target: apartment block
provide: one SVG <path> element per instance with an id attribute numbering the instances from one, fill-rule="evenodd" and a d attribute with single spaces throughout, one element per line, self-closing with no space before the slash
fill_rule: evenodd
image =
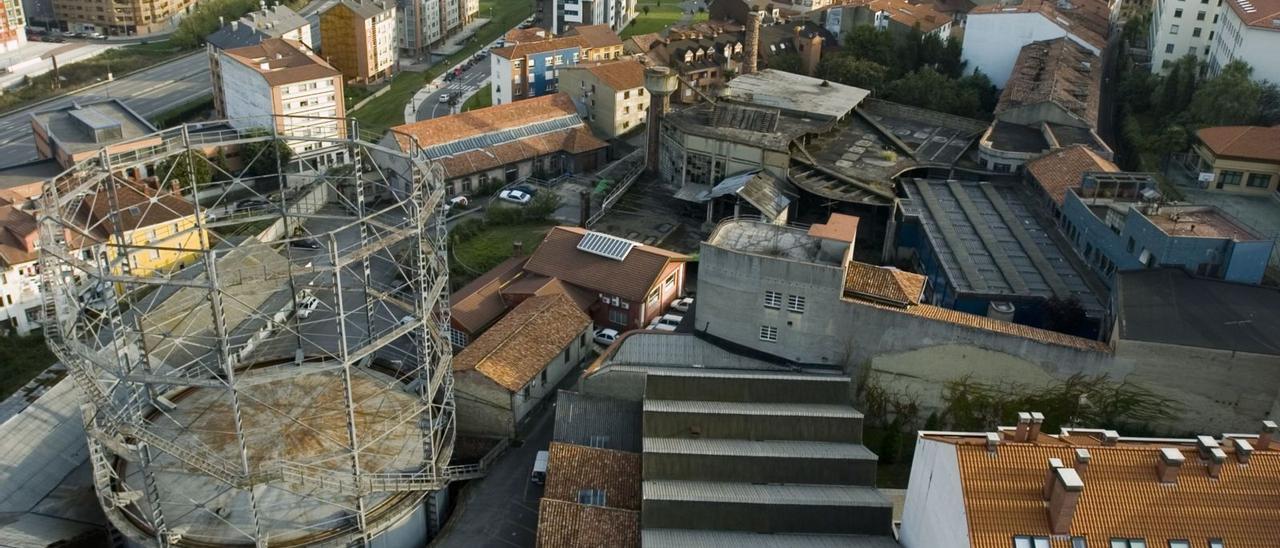
<path id="1" fill-rule="evenodd" d="M 218 30 L 206 37 L 207 44 L 217 49 L 229 49 L 257 44 L 268 38 L 282 38 L 299 42 L 310 48 L 315 49 L 309 21 L 284 5 L 277 4 L 247 14 L 222 26 Z"/>
<path id="2" fill-rule="evenodd" d="M 623 52 L 622 42 L 613 30 L 603 25 L 577 27 L 567 35 L 540 40 L 524 42 L 492 50 L 491 67 L 492 96 L 493 104 L 498 105 L 558 92 L 560 68 L 581 62 L 619 59 Z"/>
<path id="3" fill-rule="evenodd" d="M 886 29 L 896 33 L 905 33 L 915 28 L 924 34 L 931 34 L 945 40 L 950 36 L 953 22 L 952 17 L 936 11 L 930 3 L 912 3 L 905 0 L 862 0 L 855 2 L 830 6 L 821 10 L 817 18 L 821 20 L 824 28 L 840 41 L 857 26 L 872 25 L 879 29 Z"/>
<path id="4" fill-rule="evenodd" d="M 1255 80 L 1280 81 L 1280 57 L 1276 53 L 1280 48 L 1280 0 L 1221 0 L 1225 7 L 1221 9 L 1222 23 L 1210 53 L 1209 64 L 1209 74 L 1216 74 L 1233 60 L 1242 60 L 1253 68 L 1252 76 Z"/>
<path id="5" fill-rule="evenodd" d="M 297 42 L 273 38 L 256 45 L 219 52 L 219 73 L 214 80 L 221 83 L 225 106 L 225 115 L 232 125 L 242 128 L 266 127 L 288 135 L 341 138 L 345 130 L 342 119 L 345 115 L 343 88 L 343 74 Z M 342 158 L 342 151 L 326 150 L 318 141 L 288 143 L 298 157 L 318 157 L 322 164 Z"/>
<path id="6" fill-rule="evenodd" d="M 340 71 L 346 80 L 361 83 L 371 83 L 391 77 L 397 70 L 398 53 L 396 47 L 396 23 L 397 9 L 395 5 L 384 0 L 340 0 L 321 15 L 320 27 L 324 42 L 323 54 L 328 63 Z"/>
<path id="7" fill-rule="evenodd" d="M 417 57 L 426 55 L 431 47 L 459 30 L 474 19 L 479 9 L 478 0 L 397 0 L 395 17 L 396 35 L 400 51 L 406 55 Z"/>
<path id="8" fill-rule="evenodd" d="M 1094 55 L 1100 55 L 1106 46 L 1112 22 L 1112 8 L 1105 0 L 1078 0 L 1071 2 L 1057 2 L 1050 0 L 1027 0 L 1018 4 L 994 3 L 980 6 L 972 10 L 966 18 L 962 55 L 967 70 L 977 69 L 989 76 L 996 87 L 1004 88 L 1013 71 L 1021 48 L 1033 42 L 1065 37 L 1085 48 Z"/>
<path id="9" fill-rule="evenodd" d="M 14 51 L 26 44 L 26 21 L 23 6 L 20 0 L 2 0 L 0 4 L 0 8 L 3 12 L 0 16 L 0 53 Z"/>
<path id="10" fill-rule="evenodd" d="M 81 32 L 98 32 L 115 36 L 137 36 L 172 30 L 181 19 L 191 12 L 197 0 L 139 0 L 135 2 L 119 2 L 112 0 L 51 0 L 56 19 L 70 31 Z"/>
<path id="11" fill-rule="evenodd" d="M 1199 62 L 1208 62 L 1218 27 L 1223 3 L 1233 0 L 1156 0 L 1153 5 L 1150 27 L 1150 49 L 1152 57 L 1151 68 L 1154 73 L 1166 74 L 1170 66 L 1181 57 L 1192 54 Z"/>
<path id="12" fill-rule="evenodd" d="M 621 32 L 636 15 L 636 0 L 551 0 L 547 3 L 553 10 L 550 29 L 553 34 L 562 34 L 575 27 L 589 25 L 604 25 L 617 32 Z"/>
<path id="13" fill-rule="evenodd" d="M 568 66 L 560 72 L 560 84 L 565 93 L 569 94 L 582 112 L 586 113 L 587 122 L 597 133 L 611 139 L 632 131 L 645 123 L 649 99 L 644 87 L 644 67 L 640 62 L 628 59 L 603 62 L 592 62 Z"/>
<path id="14" fill-rule="evenodd" d="M 28 334 L 38 327 L 41 315 L 41 303 L 38 270 L 38 246 L 37 219 L 29 212 L 24 211 L 12 203 L 0 202 L 0 332 L 10 331 L 22 335 Z"/>

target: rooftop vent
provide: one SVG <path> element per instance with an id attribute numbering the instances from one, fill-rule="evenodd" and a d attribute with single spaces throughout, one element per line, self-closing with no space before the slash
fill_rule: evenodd
<path id="1" fill-rule="evenodd" d="M 1185 457 L 1178 449 L 1166 447 L 1161 449 L 1158 458 L 1157 468 L 1158 480 L 1162 483 L 1172 484 L 1177 482 L 1177 476 L 1180 468 L 1185 461 Z"/>

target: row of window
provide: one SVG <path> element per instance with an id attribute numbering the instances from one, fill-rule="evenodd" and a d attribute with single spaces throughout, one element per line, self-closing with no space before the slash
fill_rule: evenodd
<path id="1" fill-rule="evenodd" d="M 1219 184 L 1224 185 L 1239 186 L 1244 179 L 1244 173 L 1239 171 L 1227 170 L 1220 171 L 1217 179 Z M 1256 173 L 1250 173 L 1247 179 L 1246 186 L 1257 188 L 1265 188 L 1269 187 L 1271 180 L 1271 175 Z"/>
<path id="2" fill-rule="evenodd" d="M 805 311 L 806 303 L 805 297 L 800 295 L 787 295 L 786 303 L 788 312 L 802 313 Z M 780 292 L 766 290 L 764 296 L 764 308 L 781 309 L 784 295 Z"/>
<path id="3" fill-rule="evenodd" d="M 1044 536 L 1013 536 L 1013 548 L 1050 548 L 1049 538 Z M 1148 548 L 1145 539 L 1137 538 L 1111 538 L 1108 544 L 1109 548 Z M 1167 548 L 1192 548 L 1192 543 L 1187 539 L 1169 539 Z M 1079 536 L 1072 536 L 1071 541 L 1071 548 L 1088 548 L 1086 538 Z M 1224 540 L 1216 538 L 1207 539 L 1206 547 L 1211 548 L 1225 548 Z"/>

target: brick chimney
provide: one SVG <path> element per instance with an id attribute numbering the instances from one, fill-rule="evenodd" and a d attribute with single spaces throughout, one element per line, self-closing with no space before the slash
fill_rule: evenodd
<path id="1" fill-rule="evenodd" d="M 1026 441 L 1031 442 L 1038 440 L 1044 418 L 1043 414 L 1039 412 L 1031 412 L 1031 421 Z"/>
<path id="2" fill-rule="evenodd" d="M 1172 484 L 1177 482 L 1178 471 L 1186 459 L 1178 449 L 1165 447 L 1160 450 L 1157 468 L 1158 480 L 1162 483 L 1167 483 Z"/>
<path id="3" fill-rule="evenodd" d="M 1077 448 L 1075 451 L 1075 469 L 1081 477 L 1085 476 L 1091 460 L 1091 455 L 1087 448 Z"/>
<path id="4" fill-rule="evenodd" d="M 1015 430 L 1013 441 L 1018 442 L 1025 442 L 1027 439 L 1027 435 L 1030 427 L 1031 419 L 1031 414 L 1028 412 L 1018 412 L 1018 421 Z"/>
<path id="5" fill-rule="evenodd" d="M 1226 454 L 1222 449 L 1214 447 L 1209 451 L 1207 469 L 1208 475 L 1212 478 L 1219 478 L 1220 476 L 1222 467 L 1226 459 Z"/>
<path id="6" fill-rule="evenodd" d="M 1275 421 L 1266 420 L 1262 422 L 1262 429 L 1259 436 L 1256 449 L 1260 451 L 1264 451 L 1269 450 L 1274 435 L 1277 429 L 1277 425 Z"/>
<path id="7" fill-rule="evenodd" d="M 763 13 L 759 11 L 752 11 L 748 13 L 748 22 L 746 26 L 745 33 L 744 57 L 742 67 L 741 74 L 752 74 L 756 72 L 758 66 L 760 29 L 763 17 Z"/>
<path id="8" fill-rule="evenodd" d="M 645 68 L 645 88 L 650 97 L 650 101 L 647 118 L 647 136 L 646 169 L 652 173 L 659 173 L 660 139 L 660 128 L 663 118 L 669 109 L 670 101 L 670 95 L 677 90 L 679 81 L 670 68 L 658 66 Z"/>
<path id="9" fill-rule="evenodd" d="M 1241 439 L 1234 439 L 1236 458 L 1239 464 L 1244 465 L 1248 464 L 1252 453 L 1254 450 L 1251 444 L 1247 440 Z"/>
<path id="10" fill-rule="evenodd" d="M 986 446 L 989 456 L 995 457 L 1000 443 L 1000 434 L 993 432 L 987 433 L 985 438 Z"/>
<path id="11" fill-rule="evenodd" d="M 1048 505 L 1050 528 L 1051 533 L 1055 535 L 1064 535 L 1069 533 L 1073 516 L 1084 487 L 1083 481 L 1074 469 L 1066 468 L 1059 468 L 1052 470 L 1052 482 Z"/>
<path id="12" fill-rule="evenodd" d="M 1197 437 L 1197 448 L 1199 456 L 1202 460 L 1209 460 L 1213 449 L 1221 448 L 1219 442 L 1211 436 L 1203 435 Z"/>
<path id="13" fill-rule="evenodd" d="M 1056 480 L 1056 471 L 1064 467 L 1063 462 L 1057 458 L 1049 458 L 1045 479 L 1042 486 L 1042 498 L 1046 500 L 1050 500 Z"/>

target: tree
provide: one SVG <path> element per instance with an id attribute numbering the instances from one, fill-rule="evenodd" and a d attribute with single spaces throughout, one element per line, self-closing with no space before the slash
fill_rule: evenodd
<path id="1" fill-rule="evenodd" d="M 901 79 L 886 84 L 882 95 L 886 100 L 957 115 L 971 117 L 981 116 L 981 101 L 978 91 L 969 86 L 962 86 L 959 82 L 946 78 L 931 68 L 926 67 L 912 73 Z"/>
<path id="2" fill-rule="evenodd" d="M 1086 322 L 1086 314 L 1078 298 L 1071 296 L 1065 299 L 1055 296 L 1048 299 L 1044 305 L 1044 327 L 1050 330 L 1073 335 L 1078 334 L 1084 329 Z"/>
<path id="3" fill-rule="evenodd" d="M 937 63 L 936 69 L 941 73 L 952 78 L 958 78 L 963 75 L 966 64 L 962 59 L 962 43 L 953 37 L 949 37 L 946 41 Z"/>
<path id="4" fill-rule="evenodd" d="M 1147 150 L 1163 157 L 1169 154 L 1185 150 L 1188 145 L 1189 134 L 1184 126 L 1174 123 L 1170 123 L 1161 130 L 1155 133 L 1146 139 Z"/>
<path id="5" fill-rule="evenodd" d="M 647 6 L 642 6 L 641 10 L 643 14 L 647 16 L 650 12 L 650 7 L 646 5 Z"/>
<path id="6" fill-rule="evenodd" d="M 252 141 L 241 145 L 240 160 L 246 163 L 243 168 L 246 176 L 254 177 L 279 174 L 292 161 L 293 151 L 281 139 L 266 139 L 268 140 Z M 253 132 L 249 132 L 249 136 L 263 136 L 269 134 L 265 129 Z"/>
<path id="7" fill-rule="evenodd" d="M 894 42 L 894 56 L 896 62 L 889 65 L 890 69 L 899 74 L 904 74 L 916 71 L 923 65 L 922 52 L 922 34 L 918 26 L 914 26 L 906 32 L 896 35 Z"/>
<path id="8" fill-rule="evenodd" d="M 1252 124 L 1263 126 L 1272 126 L 1280 123 L 1280 86 L 1274 83 L 1263 81 L 1259 86 L 1258 112 L 1256 114 Z"/>
<path id="9" fill-rule="evenodd" d="M 1158 117 L 1163 119 L 1184 112 L 1187 108 L 1199 83 L 1199 63 L 1193 55 L 1187 55 L 1177 60 L 1161 83 L 1159 100 L 1157 101 Z"/>
<path id="10" fill-rule="evenodd" d="M 887 77 L 888 69 L 884 66 L 871 61 L 864 60 L 847 53 L 837 53 L 823 56 L 818 65 L 816 71 L 818 77 L 839 83 L 871 90 L 879 90 L 884 84 Z"/>
<path id="11" fill-rule="evenodd" d="M 189 190 L 191 182 L 190 177 L 194 176 L 196 188 L 200 188 L 210 183 L 212 179 L 212 170 L 208 160 L 201 158 L 196 158 L 191 162 L 187 153 L 181 153 L 167 159 L 159 164 L 156 173 L 162 181 L 167 180 L 171 185 L 176 184 L 185 191 Z M 188 168 L 194 164 L 194 171 Z"/>
<path id="12" fill-rule="evenodd" d="M 1220 73 L 1206 81 L 1196 89 L 1188 107 L 1188 113 L 1194 124 L 1205 126 L 1240 125 L 1247 124 L 1257 117 L 1262 90 L 1251 78 L 1252 68 L 1242 61 L 1236 60 L 1225 65 Z"/>
<path id="13" fill-rule="evenodd" d="M 798 54 L 789 53 L 772 56 L 768 61 L 768 68 L 799 74 L 804 74 L 803 65 L 802 61 Z"/>
<path id="14" fill-rule="evenodd" d="M 886 30 L 876 28 L 869 25 L 862 25 L 854 28 L 846 37 L 845 46 L 846 51 L 859 58 L 876 63 L 885 67 L 891 66 L 895 60 L 895 44 L 893 36 Z"/>
<path id="15" fill-rule="evenodd" d="M 975 69 L 973 73 L 959 80 L 959 84 L 963 87 L 972 90 L 977 94 L 979 102 L 979 113 L 984 118 L 993 113 L 999 99 L 1000 92 L 987 75 L 979 70 Z"/>

